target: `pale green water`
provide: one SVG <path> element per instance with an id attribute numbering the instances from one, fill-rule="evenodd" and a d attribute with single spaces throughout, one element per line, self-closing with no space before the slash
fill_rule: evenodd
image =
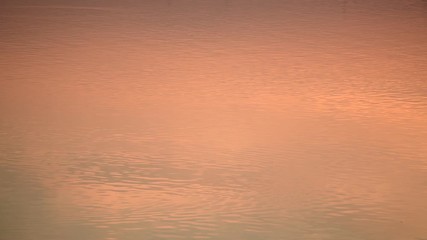
<path id="1" fill-rule="evenodd" d="M 330 1 L 255 0 L 61 1 L 17 1 L 7 0 L 0 7 L 0 240 L 203 239 L 366 240 L 419 240 L 427 238 L 427 2 L 418 0 Z"/>

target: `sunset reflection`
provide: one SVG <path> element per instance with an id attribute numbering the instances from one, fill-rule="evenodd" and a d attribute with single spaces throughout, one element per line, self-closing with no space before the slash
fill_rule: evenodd
<path id="1" fill-rule="evenodd" d="M 424 224 L 427 220 L 426 200 L 427 146 L 426 48 L 425 5 L 422 1 L 334 1 L 322 3 L 313 1 L 165 1 L 82 2 L 62 3 L 44 0 L 35 4 L 6 1 L 0 12 L 0 47 L 2 54 L 0 61 L 0 146 L 1 182 L 0 203 L 6 208 L 1 224 L 8 239 L 238 239 L 387 239 L 394 240 L 427 238 Z"/>

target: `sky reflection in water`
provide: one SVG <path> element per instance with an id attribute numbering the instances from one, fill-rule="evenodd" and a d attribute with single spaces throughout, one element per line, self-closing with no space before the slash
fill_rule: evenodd
<path id="1" fill-rule="evenodd" d="M 315 240 L 322 239 L 426 239 L 427 163 L 427 77 L 426 6 L 425 1 L 272 1 L 239 0 L 211 1 L 104 1 L 77 1 L 73 2 L 44 0 L 32 4 L 22 1 L 5 1 L 0 11 L 0 68 L 0 205 L 0 239 L 301 239 Z"/>

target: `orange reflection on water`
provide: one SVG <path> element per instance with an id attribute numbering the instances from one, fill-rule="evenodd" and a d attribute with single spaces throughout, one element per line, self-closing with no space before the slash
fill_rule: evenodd
<path id="1" fill-rule="evenodd" d="M 228 7 L 218 4 L 223 18 L 211 13 L 209 4 L 191 1 L 178 8 L 157 5 L 137 10 L 64 16 L 55 12 L 51 17 L 19 18 L 4 25 L 17 34 L 0 37 L 8 44 L 1 46 L 8 60 L 1 59 L 1 124 L 10 153 L 10 165 L 44 191 L 59 217 L 107 228 L 113 225 L 136 223 L 135 229 L 154 228 L 165 234 L 172 229 L 192 228 L 211 233 L 232 226 L 244 231 L 282 233 L 283 224 L 306 233 L 316 225 L 319 236 L 331 236 L 339 230 L 369 229 L 378 233 L 391 226 L 390 235 L 404 229 L 402 239 L 411 234 L 422 236 L 426 213 L 423 207 L 427 152 L 427 120 L 425 88 L 425 32 L 418 12 L 397 8 L 389 15 L 372 13 L 376 3 L 366 3 L 368 7 L 354 1 L 354 11 L 342 11 L 338 5 L 299 4 L 288 1 L 254 2 Z M 64 11 L 63 7 L 51 7 L 41 12 Z M 28 16 L 41 15 L 27 7 Z M 405 219 L 404 225 L 392 219 Z M 154 15 L 149 12 L 153 8 L 160 13 Z M 401 25 L 402 16 L 409 24 Z M 83 8 L 71 7 L 72 12 Z"/>

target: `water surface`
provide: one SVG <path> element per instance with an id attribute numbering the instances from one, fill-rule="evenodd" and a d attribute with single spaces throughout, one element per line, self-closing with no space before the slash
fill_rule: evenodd
<path id="1" fill-rule="evenodd" d="M 101 1 L 5 0 L 0 8 L 0 239 L 39 240 L 187 239 L 394 240 L 427 239 L 427 2 L 418 0 L 335 0 L 325 1 L 303 0 L 229 0 L 215 1 L 193 0 Z"/>

